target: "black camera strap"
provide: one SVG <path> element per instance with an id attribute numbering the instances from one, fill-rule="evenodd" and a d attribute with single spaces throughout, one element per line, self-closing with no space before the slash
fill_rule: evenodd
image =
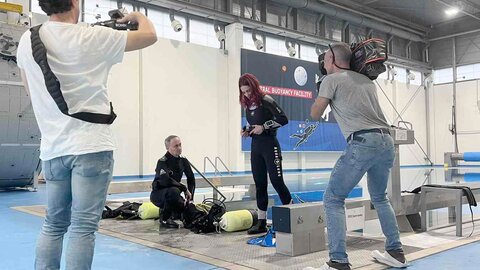
<path id="1" fill-rule="evenodd" d="M 86 112 L 79 112 L 72 114 L 69 113 L 68 106 L 62 93 L 60 83 L 58 79 L 52 71 L 47 60 L 47 50 L 39 35 L 39 31 L 42 25 L 38 25 L 30 29 L 31 33 L 31 39 L 32 53 L 35 61 L 40 67 L 44 76 L 46 87 L 50 95 L 54 100 L 61 112 L 66 115 L 86 122 L 98 124 L 112 124 L 117 116 L 114 112 L 112 103 L 110 101 L 110 114 L 105 114 Z"/>

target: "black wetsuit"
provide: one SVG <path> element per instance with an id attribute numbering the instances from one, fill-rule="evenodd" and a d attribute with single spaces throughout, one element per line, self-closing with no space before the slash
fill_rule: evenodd
<path id="1" fill-rule="evenodd" d="M 287 124 L 288 120 L 284 112 L 270 96 L 264 96 L 261 102 L 260 106 L 254 106 L 246 110 L 246 117 L 249 125 L 263 125 L 264 131 L 259 135 L 252 135 L 251 156 L 251 167 L 256 187 L 257 208 L 266 212 L 268 205 L 268 196 L 267 189 L 268 185 L 267 178 L 267 171 L 274 188 L 277 192 L 283 204 L 287 204 L 291 202 L 291 195 L 284 182 L 282 168 L 282 158 L 280 146 L 276 136 L 278 128 Z"/>
<path id="2" fill-rule="evenodd" d="M 163 157 L 159 159 L 157 163 L 155 179 L 152 184 L 152 191 L 150 197 L 151 202 L 162 210 L 161 215 L 163 220 L 166 220 L 171 217 L 178 217 L 184 211 L 185 205 L 185 201 L 181 194 L 187 190 L 192 194 L 192 199 L 195 189 L 195 180 L 193 172 L 187 159 L 182 157 L 175 157 L 168 152 Z M 186 174 L 188 188 L 180 182 L 184 173 Z"/>

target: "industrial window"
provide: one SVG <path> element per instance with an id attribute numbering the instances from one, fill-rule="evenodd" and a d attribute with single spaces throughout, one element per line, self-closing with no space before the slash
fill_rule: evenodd
<path id="1" fill-rule="evenodd" d="M 244 31 L 243 34 L 243 47 L 244 49 L 257 50 L 257 49 L 254 43 L 252 36 L 252 32 Z M 257 39 L 262 39 L 262 36 L 258 34 L 256 35 Z"/>
<path id="2" fill-rule="evenodd" d="M 87 1 L 84 1 L 84 22 L 90 23 L 94 23 L 98 21 L 102 21 L 110 19 L 108 13 L 110 10 L 117 9 L 118 7 L 117 1 L 103 0 L 91 0 Z"/>
<path id="3" fill-rule="evenodd" d="M 302 44 L 300 48 L 300 59 L 302 59 L 304 60 L 318 63 L 318 56 L 316 52 L 315 47 L 313 46 Z"/>
<path id="4" fill-rule="evenodd" d="M 480 64 L 474 64 L 472 65 L 458 66 L 457 69 L 457 81 L 463 81 L 468 80 L 479 79 L 480 77 Z"/>
<path id="5" fill-rule="evenodd" d="M 396 72 L 397 70 L 397 75 L 395 76 L 395 80 L 399 82 L 406 83 L 407 83 L 407 72 L 405 68 L 395 67 Z"/>
<path id="6" fill-rule="evenodd" d="M 193 43 L 202 45 L 215 48 L 220 48 L 220 43 L 216 37 L 215 31 L 213 23 L 206 22 L 192 19 L 190 22 L 190 42 Z"/>
<path id="7" fill-rule="evenodd" d="M 434 77 L 433 80 L 434 84 L 438 84 L 449 83 L 453 82 L 453 69 L 451 68 L 447 68 L 445 69 L 434 70 L 433 73 Z"/>
<path id="8" fill-rule="evenodd" d="M 287 49 L 285 45 L 285 40 L 283 39 L 276 38 L 267 36 L 266 39 L 266 44 L 265 48 L 267 53 L 290 57 L 287 51 Z M 295 44 L 295 48 L 297 52 L 295 56 L 293 57 L 298 58 L 298 44 Z"/>

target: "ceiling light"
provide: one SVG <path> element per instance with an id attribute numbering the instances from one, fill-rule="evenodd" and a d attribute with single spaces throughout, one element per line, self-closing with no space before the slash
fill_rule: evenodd
<path id="1" fill-rule="evenodd" d="M 460 9 L 459 11 L 459 8 L 455 7 L 451 7 L 453 8 L 450 8 L 446 10 L 445 9 L 445 14 L 448 16 L 453 16 L 459 13 Z"/>

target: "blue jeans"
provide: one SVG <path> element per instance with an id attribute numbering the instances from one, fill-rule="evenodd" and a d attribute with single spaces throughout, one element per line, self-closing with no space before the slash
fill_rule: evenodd
<path id="1" fill-rule="evenodd" d="M 382 230 L 386 238 L 385 250 L 398 250 L 402 248 L 399 236 L 399 232 L 395 214 L 387 197 L 386 192 L 389 176 L 390 169 L 393 165 L 395 155 L 393 141 L 390 135 L 379 133 L 367 133 L 356 136 L 357 140 L 351 140 L 332 171 L 331 177 L 324 195 L 324 204 L 325 210 L 329 244 L 329 251 L 330 259 L 342 263 L 348 263 L 348 257 L 346 253 L 346 231 L 345 200 L 354 187 L 359 183 L 365 173 L 368 173 L 368 188 L 371 200 L 377 212 L 381 225 Z"/>
<path id="2" fill-rule="evenodd" d="M 70 270 L 91 269 L 94 251 L 95 236 L 105 203 L 108 187 L 112 178 L 113 162 L 113 151 L 101 152 L 74 156 L 72 155 L 59 157 L 43 162 L 43 169 L 47 183 L 47 203 L 46 216 L 41 233 L 37 242 L 35 264 L 35 270 L 47 270 L 60 269 L 64 234 L 70 225 L 70 233 L 68 243 L 66 247 L 66 269 Z"/>

